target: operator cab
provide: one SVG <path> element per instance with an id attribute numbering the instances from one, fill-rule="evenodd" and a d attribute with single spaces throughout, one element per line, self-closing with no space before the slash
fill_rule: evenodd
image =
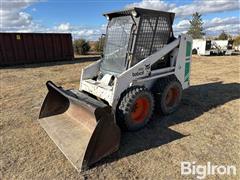
<path id="1" fill-rule="evenodd" d="M 115 75 L 120 74 L 130 67 L 134 66 L 135 64 L 161 49 L 165 45 L 172 41 L 174 38 L 172 27 L 173 22 L 174 18 L 174 13 L 164 12 L 146 9 L 138 8 L 135 7 L 133 8 L 121 11 L 107 13 L 103 15 L 109 20 L 107 28 L 106 37 L 104 48 L 103 56 L 103 60 L 100 66 L 101 73 Z M 158 66 L 168 66 L 168 58 L 164 59 L 159 62 L 151 68 L 161 68 Z"/>

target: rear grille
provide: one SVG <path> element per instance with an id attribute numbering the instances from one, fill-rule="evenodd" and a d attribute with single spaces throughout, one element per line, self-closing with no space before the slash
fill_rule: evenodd
<path id="1" fill-rule="evenodd" d="M 140 20 L 140 23 L 134 51 L 133 54 L 133 58 L 132 65 L 136 64 L 137 63 L 148 56 L 161 49 L 164 45 L 168 43 L 170 36 L 171 30 L 170 20 L 168 17 L 164 16 L 142 16 Z"/>

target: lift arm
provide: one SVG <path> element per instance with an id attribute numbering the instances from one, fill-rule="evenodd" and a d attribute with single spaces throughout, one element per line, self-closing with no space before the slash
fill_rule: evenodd
<path id="1" fill-rule="evenodd" d="M 165 68 L 168 69 L 175 70 L 174 74 L 175 72 L 176 74 L 176 69 L 181 68 L 177 71 L 181 71 L 181 77 L 182 75 L 182 67 L 185 62 L 185 57 L 186 41 L 190 38 L 186 35 L 181 35 L 179 38 L 168 44 L 163 47 L 162 49 L 146 58 L 141 61 L 118 76 L 116 78 L 116 84 L 114 87 L 114 94 L 112 98 L 112 103 L 114 103 L 113 101 L 117 102 L 116 100 L 120 98 L 121 93 L 126 89 L 133 83 L 139 80 L 143 80 L 147 78 L 155 78 L 153 77 L 157 75 L 155 74 L 151 74 L 151 66 L 160 59 L 176 48 L 182 49 L 180 53 L 178 49 L 178 53 L 175 66 L 179 66 L 177 68 L 175 67 Z M 164 77 L 165 76 L 169 75 L 169 73 L 164 73 Z M 182 61 L 183 62 L 178 62 L 178 61 Z"/>

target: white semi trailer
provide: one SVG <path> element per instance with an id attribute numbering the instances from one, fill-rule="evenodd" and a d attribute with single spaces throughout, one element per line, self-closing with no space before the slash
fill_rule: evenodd
<path id="1" fill-rule="evenodd" d="M 210 55 L 211 51 L 210 52 L 211 48 L 211 40 L 199 39 L 194 39 L 193 41 L 192 50 L 192 54 L 205 55 Z"/>
<path id="2" fill-rule="evenodd" d="M 234 51 L 233 46 L 233 40 L 214 40 L 198 39 L 194 39 L 193 42 L 192 48 L 192 52 L 193 54 L 204 55 L 231 55 L 233 52 Z"/>

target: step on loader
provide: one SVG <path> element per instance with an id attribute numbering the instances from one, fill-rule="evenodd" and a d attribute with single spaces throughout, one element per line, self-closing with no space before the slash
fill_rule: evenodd
<path id="1" fill-rule="evenodd" d="M 174 18 L 174 13 L 165 12 L 139 8 L 132 8 L 130 9 L 103 14 L 108 20 L 103 56 L 101 59 L 83 69 L 80 80 L 80 86 L 79 90 L 66 90 L 50 81 L 46 83 L 48 89 L 48 93 L 44 101 L 40 112 L 39 119 L 40 124 L 58 147 L 78 171 L 85 170 L 103 158 L 118 150 L 120 143 L 122 129 L 123 130 L 135 131 L 145 126 L 151 118 L 153 112 L 159 112 L 166 115 L 172 113 L 176 110 L 180 103 L 183 89 L 189 88 L 192 38 L 184 34 L 175 38 L 173 33 L 172 26 Z"/>

